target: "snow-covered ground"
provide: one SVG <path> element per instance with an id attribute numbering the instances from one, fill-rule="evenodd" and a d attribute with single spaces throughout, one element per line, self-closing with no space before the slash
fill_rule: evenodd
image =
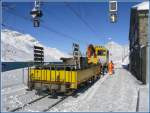
<path id="1" fill-rule="evenodd" d="M 145 87 L 145 85 L 140 88 L 139 91 L 139 102 L 138 103 L 139 107 L 136 109 L 140 112 L 145 112 L 149 111 L 149 84 L 147 85 Z"/>
<path id="2" fill-rule="evenodd" d="M 82 111 L 87 112 L 91 111 L 102 112 L 128 112 L 135 112 L 137 107 L 138 90 L 140 85 L 140 82 L 135 79 L 127 70 L 123 69 L 116 69 L 115 72 L 115 74 L 111 76 L 107 75 L 106 75 L 85 92 L 84 93 L 80 93 L 78 97 L 71 97 L 66 100 L 58 105 L 54 107 L 49 111 L 53 112 L 62 111 L 74 112 Z"/>
<path id="3" fill-rule="evenodd" d="M 18 88 L 17 92 L 14 88 L 14 90 L 12 89 L 14 91 L 7 93 L 3 92 L 2 95 L 2 101 L 1 99 L 2 105 L 2 111 L 9 111 L 14 109 L 18 107 L 21 107 L 25 104 L 37 98 L 39 98 L 38 94 L 37 96 L 35 92 L 36 91 L 31 91 L 31 92 L 26 90 L 26 88 L 22 89 L 24 88 L 18 87 Z"/>
<path id="4" fill-rule="evenodd" d="M 134 112 L 138 109 L 140 111 L 148 111 L 148 105 L 149 107 L 148 98 L 149 98 L 148 94 L 148 84 L 145 91 L 145 86 L 141 85 L 141 82 L 140 82 L 125 69 L 121 68 L 119 69 L 115 69 L 115 74 L 111 76 L 107 74 L 86 90 L 79 90 L 75 96 L 70 96 L 66 99 L 50 109 L 49 111 L 52 112 L 63 111 L 61 112 L 67 111 L 71 112 L 82 111 L 88 112 L 92 111 L 96 111 L 101 112 L 99 111 L 106 112 L 117 112 L 117 111 L 121 112 L 125 112 L 129 111 L 130 112 Z M 10 110 L 19 106 L 23 106 L 26 103 L 30 102 L 30 101 L 40 97 L 40 96 L 36 95 L 34 90 L 29 92 L 24 89 L 22 89 L 18 87 L 17 90 L 12 90 L 15 92 L 12 92 L 9 90 L 6 92 L 2 90 L 2 111 L 6 111 Z M 56 102 L 61 99 L 60 95 L 57 99 L 48 97 L 42 99 L 31 105 L 27 106 L 19 111 L 26 111 L 30 112 L 31 111 L 42 111 L 46 109 L 48 109 L 48 107 L 52 105 Z"/>

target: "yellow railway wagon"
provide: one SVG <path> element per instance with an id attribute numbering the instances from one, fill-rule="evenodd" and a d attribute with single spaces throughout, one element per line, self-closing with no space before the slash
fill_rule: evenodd
<path id="1" fill-rule="evenodd" d="M 28 81 L 33 84 L 31 85 L 35 85 L 36 83 L 51 85 L 57 85 L 61 86 L 61 85 L 65 86 L 65 89 L 77 89 L 79 85 L 86 81 L 93 79 L 93 80 L 100 76 L 100 66 L 98 65 L 95 65 L 91 66 L 87 68 L 80 70 L 69 70 L 69 71 L 61 69 L 60 70 L 54 69 L 55 70 L 47 69 L 39 69 L 33 68 L 29 69 L 29 77 L 27 78 L 31 79 Z"/>

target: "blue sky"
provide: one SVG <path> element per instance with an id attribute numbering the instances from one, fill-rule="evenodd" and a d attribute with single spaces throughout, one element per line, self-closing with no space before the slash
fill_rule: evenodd
<path id="1" fill-rule="evenodd" d="M 16 30 L 20 32 L 29 34 L 36 38 L 43 44 L 47 46 L 57 48 L 66 53 L 71 52 L 72 48 L 72 43 L 75 42 L 80 44 L 81 51 L 84 52 L 86 47 L 91 43 L 93 44 L 102 45 L 108 42 L 108 38 L 112 38 L 112 40 L 122 45 L 127 44 L 128 44 L 129 27 L 130 19 L 130 8 L 134 5 L 138 3 L 136 2 L 119 2 L 118 10 L 118 19 L 117 23 L 114 24 L 110 23 L 109 19 L 108 4 L 107 2 L 73 2 L 67 3 L 70 6 L 68 7 L 66 3 L 60 2 L 50 2 L 42 3 L 42 4 L 41 8 L 43 12 L 43 16 L 41 22 L 41 27 L 39 28 L 34 28 L 32 23 L 30 13 L 29 15 L 30 10 L 34 7 L 32 2 L 7 2 L 9 3 L 4 3 L 2 21 L 6 26 L 6 28 Z M 69 7 L 73 9 L 74 11 L 78 13 L 81 17 L 90 27 L 87 27 L 83 21 L 77 16 L 76 16 Z"/>

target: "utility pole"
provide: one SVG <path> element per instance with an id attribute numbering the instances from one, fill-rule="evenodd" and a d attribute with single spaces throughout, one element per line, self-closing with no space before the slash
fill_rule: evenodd
<path id="1" fill-rule="evenodd" d="M 124 60 L 126 55 L 125 54 L 125 50 L 126 52 L 125 48 L 126 49 L 123 45 L 122 49 L 123 47 L 122 56 L 122 63 Z"/>

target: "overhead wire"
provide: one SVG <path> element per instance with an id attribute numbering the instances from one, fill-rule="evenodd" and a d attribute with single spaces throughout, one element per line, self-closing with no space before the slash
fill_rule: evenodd
<path id="1" fill-rule="evenodd" d="M 17 30 L 23 32 L 21 33 L 25 33 L 25 31 L 21 29 L 19 29 L 19 30 L 13 27 L 14 26 L 7 25 L 3 23 L 1 24 L 2 26 L 2 28 L 9 28 L 13 30 Z"/>
<path id="2" fill-rule="evenodd" d="M 62 25 L 66 26 L 66 24 L 62 23 L 62 18 L 59 18 L 56 14 L 49 10 L 50 11 L 45 10 L 44 12 L 48 14 L 51 13 L 51 15 L 54 15 L 51 17 L 55 17 L 58 21 L 59 19 L 58 23 L 59 21 Z M 89 42 L 85 41 L 84 41 L 86 45 L 89 45 Z M 41 5 L 45 5 L 43 2 Z M 82 41 L 82 40 L 81 39 L 81 41 Z"/>
<path id="3" fill-rule="evenodd" d="M 54 16 L 51 16 L 55 18 L 60 21 L 57 22 L 59 22 L 63 25 L 66 26 L 66 24 L 64 23 L 62 23 L 62 18 L 59 18 L 56 14 L 51 11 L 43 11 L 48 14 L 50 13 Z M 86 45 L 89 45 L 89 42 L 85 41 L 84 41 Z M 80 40 L 78 41 L 82 41 L 84 40 Z"/>
<path id="4" fill-rule="evenodd" d="M 24 30 L 19 28 L 19 29 L 14 28 L 13 26 L 7 25 L 3 23 L 1 24 L 2 26 L 2 28 L 9 28 L 13 30 L 21 31 L 21 33 L 25 34 L 25 31 Z M 60 48 L 64 51 L 68 51 L 68 48 Z M 56 40 L 52 40 L 55 41 L 56 43 Z M 69 51 L 70 51 L 70 50 L 69 49 Z"/>
<path id="5" fill-rule="evenodd" d="M 88 22 L 84 19 L 83 18 L 80 14 L 76 11 L 66 2 L 63 3 L 72 11 L 72 13 L 82 21 L 86 27 L 88 27 L 91 32 L 93 32 L 94 35 L 98 35 L 97 34 L 95 31 Z"/>
<path id="6" fill-rule="evenodd" d="M 43 24 L 41 25 L 42 27 L 43 28 L 58 35 L 63 36 L 65 38 L 67 38 L 73 41 L 80 43 L 89 44 L 85 41 L 83 41 L 75 39 L 72 37 L 66 34 L 56 30 Z M 11 13 L 9 12 L 10 10 L 9 11 L 7 10 L 8 13 L 15 15 L 26 20 L 31 21 L 33 21 L 27 17 L 21 15 L 14 12 L 12 12 L 12 8 L 6 6 L 7 8 L 7 9 L 11 9 Z M 14 9 L 13 8 L 13 10 L 14 10 Z"/>

